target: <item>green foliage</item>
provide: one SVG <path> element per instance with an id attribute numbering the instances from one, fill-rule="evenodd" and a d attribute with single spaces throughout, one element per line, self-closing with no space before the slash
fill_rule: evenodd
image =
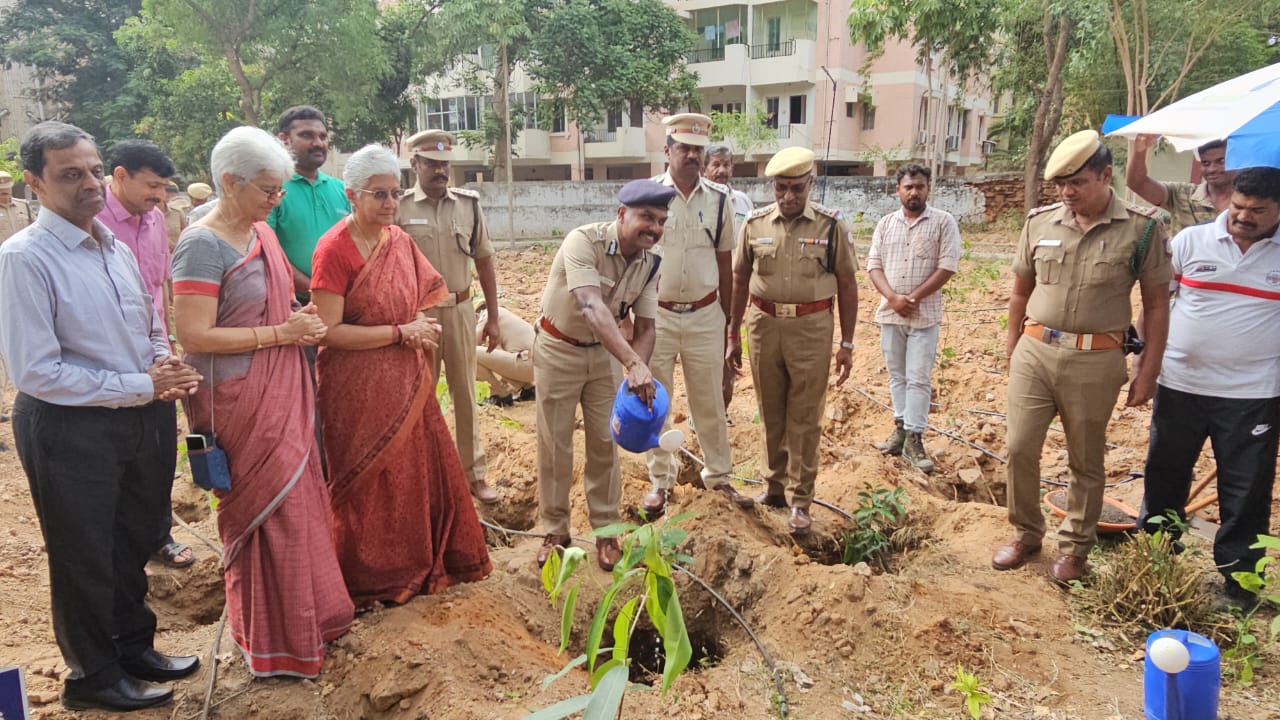
<path id="1" fill-rule="evenodd" d="M 675 679 L 686 669 L 693 653 L 672 573 L 673 564 L 693 561 L 677 549 L 689 535 L 677 525 L 693 515 L 688 512 L 671 518 L 661 525 L 620 523 L 595 530 L 595 537 L 621 537 L 622 557 L 612 571 L 612 580 L 596 609 L 588 630 L 585 654 L 570 661 L 559 673 L 544 680 L 543 688 L 584 662 L 589 673 L 592 692 L 557 704 L 530 715 L 524 720 L 557 720 L 585 710 L 584 718 L 616 718 L 627 686 L 628 672 L 632 661 L 629 655 L 630 640 L 642 617 L 647 617 L 663 640 L 665 662 L 662 674 L 662 693 L 668 692 Z M 540 575 L 553 607 L 563 598 L 559 653 L 564 653 L 570 639 L 580 582 L 573 577 L 586 560 L 586 551 L 570 546 L 562 554 L 551 553 Z"/>
<path id="2" fill-rule="evenodd" d="M 15 137 L 9 137 L 0 142 L 0 170 L 7 172 L 16 180 L 21 177 L 22 168 L 19 153 L 19 140 Z"/>
<path id="3" fill-rule="evenodd" d="M 927 64 L 933 49 L 941 49 L 952 77 L 965 78 L 972 72 L 987 71 L 999 26 L 998 0 L 968 0 L 962 3 L 951 0 L 914 0 L 908 3 L 897 0 L 852 0 L 847 21 L 852 42 L 865 42 L 868 64 L 880 57 L 890 39 L 904 40 L 917 49 L 917 60 Z"/>
<path id="4" fill-rule="evenodd" d="M 860 504 L 852 513 L 854 520 L 854 529 L 844 534 L 842 560 L 845 564 L 854 565 L 860 562 L 875 562 L 886 570 L 885 557 L 891 547 L 890 536 L 906 519 L 905 492 L 901 487 L 890 489 L 874 489 L 870 484 L 866 484 L 866 489 L 858 493 Z"/>
<path id="5" fill-rule="evenodd" d="M 976 673 L 967 672 L 961 665 L 957 665 L 955 678 L 949 687 L 962 695 L 965 708 L 972 719 L 976 720 L 980 718 L 982 707 L 992 702 L 992 698 L 990 694 L 983 686 Z"/>
<path id="6" fill-rule="evenodd" d="M 777 142 L 777 130 L 767 125 L 767 114 L 763 106 L 756 102 L 749 110 L 742 112 L 711 112 L 712 126 L 710 138 L 713 142 L 724 142 L 732 147 L 735 152 L 745 155 L 775 149 Z"/>
<path id="7" fill-rule="evenodd" d="M 566 114 L 568 120 L 587 129 L 603 121 L 608 111 L 628 102 L 651 108 L 675 108 L 696 100 L 697 78 L 686 66 L 686 57 L 695 39 L 683 20 L 659 0 L 555 0 L 542 18 L 532 40 L 526 69 L 541 96 L 554 98 Z"/>
<path id="8" fill-rule="evenodd" d="M 1262 656 L 1266 650 L 1280 643 L 1280 615 L 1273 617 L 1268 625 L 1259 630 L 1256 626 L 1260 622 L 1254 615 L 1267 603 L 1280 605 L 1280 581 L 1276 581 L 1274 573 L 1269 579 L 1265 573 L 1266 567 L 1276 561 L 1275 556 L 1264 556 L 1257 561 L 1252 571 L 1237 571 L 1232 573 L 1232 578 L 1244 589 L 1257 597 L 1258 603 L 1246 611 L 1234 606 L 1231 610 L 1235 626 L 1235 632 L 1230 645 L 1222 654 L 1227 672 L 1235 677 L 1241 686 L 1251 686 L 1255 672 L 1263 663 Z M 1280 551 L 1280 537 L 1259 535 L 1258 540 L 1251 548 L 1275 551 Z"/>

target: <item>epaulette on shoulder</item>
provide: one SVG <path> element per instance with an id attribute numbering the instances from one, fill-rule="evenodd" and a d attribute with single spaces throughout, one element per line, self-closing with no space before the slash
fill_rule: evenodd
<path id="1" fill-rule="evenodd" d="M 475 199 L 479 199 L 480 196 L 478 192 L 467 188 L 454 187 L 450 188 L 455 194 Z"/>
<path id="2" fill-rule="evenodd" d="M 1125 201 L 1125 205 L 1127 210 L 1135 214 L 1154 219 L 1163 219 L 1163 214 L 1161 208 L 1154 206 L 1145 206 Z"/>
<path id="3" fill-rule="evenodd" d="M 729 189 L 727 186 L 715 182 L 703 177 L 702 181 L 704 185 L 712 190 L 725 195 L 729 195 Z"/>
<path id="4" fill-rule="evenodd" d="M 770 203 L 770 204 L 755 208 L 748 216 L 748 220 L 756 219 L 767 215 L 772 212 L 776 204 L 777 203 Z"/>
<path id="5" fill-rule="evenodd" d="M 818 213 L 837 220 L 841 219 L 843 216 L 841 211 L 837 209 L 827 207 L 817 203 L 811 203 L 814 210 Z"/>
<path id="6" fill-rule="evenodd" d="M 1060 208 L 1064 204 L 1060 202 L 1049 204 L 1035 208 L 1028 212 L 1027 217 L 1029 219 L 1046 212 Z"/>

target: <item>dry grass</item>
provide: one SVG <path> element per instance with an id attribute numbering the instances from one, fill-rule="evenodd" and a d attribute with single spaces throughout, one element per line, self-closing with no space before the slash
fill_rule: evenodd
<path id="1" fill-rule="evenodd" d="M 1175 553 L 1173 537 L 1164 532 L 1138 534 L 1106 555 L 1104 563 L 1098 567 L 1091 583 L 1078 589 L 1076 595 L 1083 608 L 1103 622 L 1136 629 L 1181 628 L 1201 631 L 1221 623 L 1214 613 L 1212 596 L 1204 584 L 1201 571 L 1191 559 L 1193 552 Z"/>

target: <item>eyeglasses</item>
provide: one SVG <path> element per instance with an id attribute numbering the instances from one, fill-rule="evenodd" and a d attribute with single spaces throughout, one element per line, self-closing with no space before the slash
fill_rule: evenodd
<path id="1" fill-rule="evenodd" d="M 263 193 L 268 199 L 273 199 L 277 200 L 282 199 L 288 190 L 282 187 L 273 189 L 266 189 L 246 180 L 246 183 Z"/>
<path id="2" fill-rule="evenodd" d="M 385 202 L 389 199 L 398 200 L 405 194 L 404 190 L 398 188 L 393 190 L 381 190 L 373 191 L 361 189 L 357 189 L 356 192 L 368 194 L 372 195 L 377 202 Z"/>

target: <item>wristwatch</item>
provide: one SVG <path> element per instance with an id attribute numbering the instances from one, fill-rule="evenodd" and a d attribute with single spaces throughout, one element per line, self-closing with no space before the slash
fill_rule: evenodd
<path id="1" fill-rule="evenodd" d="M 853 342 L 841 341 L 839 344 L 842 349 L 853 350 L 855 346 Z"/>

